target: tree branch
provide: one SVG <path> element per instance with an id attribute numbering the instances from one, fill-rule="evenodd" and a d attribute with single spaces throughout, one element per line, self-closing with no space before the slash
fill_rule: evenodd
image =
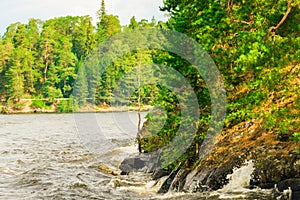
<path id="1" fill-rule="evenodd" d="M 278 26 L 274 26 L 270 27 L 269 31 L 272 32 L 270 31 L 276 30 L 282 25 L 287 18 L 292 8 L 291 2 L 293 1 L 290 1 L 292 0 L 288 1 L 288 6 L 287 10 L 285 14 L 281 20 L 277 25 Z"/>
<path id="2" fill-rule="evenodd" d="M 232 18 L 231 13 L 233 6 L 233 0 L 227 0 L 227 13 L 230 18 Z"/>
<path id="3" fill-rule="evenodd" d="M 253 22 L 249 22 L 242 20 L 233 20 L 233 22 L 237 23 L 241 23 L 249 25 Z"/>

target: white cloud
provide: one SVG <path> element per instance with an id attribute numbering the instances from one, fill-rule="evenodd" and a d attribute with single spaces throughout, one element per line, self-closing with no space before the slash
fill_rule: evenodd
<path id="1" fill-rule="evenodd" d="M 73 15 L 89 15 L 96 19 L 95 13 L 99 9 L 101 4 L 101 0 L 8 0 L 0 0 L 0 33 L 2 34 L 7 26 L 12 23 L 19 22 L 23 23 L 27 23 L 29 18 L 36 18 L 44 20 L 51 18 L 60 16 Z M 106 0 L 105 3 L 107 12 L 110 14 L 118 15 L 122 25 L 128 24 L 131 17 L 134 16 L 139 20 L 143 18 L 151 20 L 152 16 L 159 20 L 164 20 L 164 14 L 159 11 L 159 6 L 162 5 L 162 0 Z"/>
<path id="2" fill-rule="evenodd" d="M 165 17 L 163 13 L 159 11 L 159 6 L 163 5 L 162 4 L 162 0 L 109 0 L 111 1 L 107 1 L 107 8 L 108 12 L 113 13 L 120 16 L 120 20 L 122 24 L 126 24 L 129 23 L 129 19 L 133 16 L 134 16 L 139 20 L 143 18 L 147 19 L 151 19 L 154 15 L 157 19 L 161 20 Z M 123 20 L 128 20 L 126 21 Z"/>

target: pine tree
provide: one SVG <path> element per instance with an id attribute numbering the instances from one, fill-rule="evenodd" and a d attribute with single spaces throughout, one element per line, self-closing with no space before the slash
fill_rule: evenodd
<path id="1" fill-rule="evenodd" d="M 28 40 L 28 49 L 34 54 L 38 53 L 37 52 L 37 46 L 40 35 L 39 26 L 41 25 L 41 21 L 36 19 L 30 19 L 27 26 L 26 24 L 26 26 L 27 32 L 26 30 L 26 35 L 25 35 Z"/>
<path id="2" fill-rule="evenodd" d="M 14 49 L 13 53 L 12 62 L 12 66 L 9 67 L 5 75 L 6 80 L 7 82 L 5 86 L 7 90 L 7 96 L 11 99 L 16 102 L 19 102 L 22 97 L 24 93 L 24 82 L 23 69 L 22 62 L 23 52 L 21 48 L 17 48 L 19 49 Z"/>
<path id="3" fill-rule="evenodd" d="M 72 32 L 71 34 L 73 47 L 72 45 L 72 51 L 76 56 L 78 60 L 84 60 L 86 57 L 92 50 L 95 46 L 95 40 L 94 29 L 91 21 L 91 17 L 85 16 L 77 19 L 73 19 L 72 26 Z"/>
<path id="4" fill-rule="evenodd" d="M 130 23 L 128 27 L 131 29 L 135 29 L 138 28 L 138 24 L 139 25 L 134 16 L 130 19 Z"/>
<path id="5" fill-rule="evenodd" d="M 68 97 L 71 93 L 73 83 L 76 77 L 75 66 L 77 62 L 77 60 L 76 56 L 72 53 L 71 48 L 72 50 L 72 44 L 68 38 L 63 36 L 62 36 L 59 41 L 60 41 L 60 47 L 57 53 L 57 71 L 59 79 L 57 83 L 57 85 L 61 90 L 64 96 L 64 97 Z"/>
<path id="6" fill-rule="evenodd" d="M 54 60 L 56 52 L 58 48 L 56 47 L 58 46 L 56 36 L 54 24 L 54 23 L 50 21 L 47 23 L 45 23 L 43 29 L 39 43 L 39 55 L 42 61 L 40 68 L 43 75 L 43 79 L 42 82 L 43 84 L 47 81 L 48 77 L 48 71 L 50 67 L 50 65 L 54 65 Z"/>
<path id="7" fill-rule="evenodd" d="M 34 65 L 35 65 L 34 57 L 32 51 L 25 49 L 22 48 L 21 50 L 23 54 L 22 61 L 21 63 L 23 68 L 24 83 L 24 93 L 30 95 L 32 95 L 36 93 L 35 90 L 35 85 L 36 81 Z"/>
<path id="8" fill-rule="evenodd" d="M 100 9 L 97 11 L 98 20 L 101 21 L 102 17 L 104 17 L 106 14 L 105 2 L 106 1 L 102 0 Z"/>
<path id="9" fill-rule="evenodd" d="M 86 100 L 88 96 L 88 88 L 87 77 L 85 69 L 83 65 L 80 65 L 79 69 L 77 74 L 78 74 L 75 85 L 74 84 L 74 89 L 73 94 L 74 100 L 79 107 L 82 106 L 84 106 L 87 102 Z"/>
<path id="10" fill-rule="evenodd" d="M 118 16 L 106 14 L 105 5 L 104 0 L 102 0 L 101 6 L 98 12 L 97 13 L 99 22 L 97 24 L 97 34 L 96 39 L 98 43 L 99 43 L 112 36 L 117 33 L 121 32 L 121 27 L 120 22 L 118 18 Z"/>

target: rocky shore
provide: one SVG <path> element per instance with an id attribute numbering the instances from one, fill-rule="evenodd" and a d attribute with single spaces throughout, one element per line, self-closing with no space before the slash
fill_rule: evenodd
<path id="1" fill-rule="evenodd" d="M 275 134 L 262 128 L 259 119 L 238 124 L 230 129 L 224 130 L 225 134 L 216 138 L 213 151 L 207 156 L 198 162 L 198 164 L 191 169 L 187 169 L 182 166 L 173 171 L 166 171 L 160 168 L 159 152 L 138 155 L 134 157 L 127 158 L 121 163 L 120 168 L 123 174 L 127 174 L 133 172 L 137 172 L 151 173 L 154 180 L 158 179 L 165 176 L 165 180 L 161 186 L 159 193 L 165 193 L 172 190 L 187 192 L 199 192 L 214 191 L 222 188 L 229 182 L 228 175 L 233 173 L 234 169 L 242 166 L 247 161 L 253 162 L 254 170 L 251 175 L 250 184 L 244 187 L 251 188 L 273 189 L 279 192 L 286 190 L 292 190 L 292 200 L 300 199 L 300 155 L 297 151 L 298 144 L 288 139 L 291 133 L 287 133 L 286 137 L 279 137 Z"/>

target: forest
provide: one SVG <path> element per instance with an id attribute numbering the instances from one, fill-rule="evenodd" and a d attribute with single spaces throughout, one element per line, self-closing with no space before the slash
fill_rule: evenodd
<path id="1" fill-rule="evenodd" d="M 240 0 L 236 1 L 230 0 L 197 0 L 190 1 L 164 0 L 164 4 L 160 9 L 169 13 L 170 17 L 167 22 L 156 22 L 154 18 L 150 21 L 146 20 L 137 21 L 133 16 L 128 26 L 121 26 L 117 15 L 106 14 L 104 0 L 99 10 L 97 27 L 93 27 L 91 16 L 75 16 L 61 17 L 43 21 L 31 18 L 27 24 L 15 23 L 10 25 L 0 40 L 0 97 L 3 106 L 22 107 L 22 99 L 37 99 L 33 102 L 35 107 L 51 106 L 60 98 L 72 99 L 75 82 L 82 84 L 76 86 L 85 88 L 83 95 L 76 103 L 77 108 L 93 103 L 100 106 L 110 104 L 114 88 L 124 73 L 143 63 L 163 64 L 171 67 L 182 74 L 188 81 L 196 93 L 201 112 L 201 116 L 197 124 L 198 130 L 191 151 L 172 163 L 168 163 L 171 167 L 192 157 L 197 157 L 197 148 L 205 136 L 211 117 L 211 99 L 204 81 L 188 62 L 177 55 L 155 49 L 140 50 L 115 59 L 111 67 L 97 79 L 79 80 L 79 77 L 88 77 L 88 71 L 81 70 L 87 58 L 99 44 L 114 35 L 128 30 L 141 29 L 169 29 L 185 34 L 200 44 L 208 53 L 214 61 L 220 72 L 226 88 L 227 103 L 226 108 L 225 129 L 245 121 L 253 119 L 259 119 L 262 128 L 275 134 L 280 138 L 287 137 L 296 143 L 300 140 L 300 82 L 299 78 L 300 63 L 300 0 L 258 0 L 248 1 Z M 142 146 L 145 151 L 154 151 L 165 145 L 174 138 L 181 121 L 178 100 L 170 90 L 156 85 L 145 85 L 131 97 L 131 104 L 138 105 L 138 92 L 142 99 L 142 104 L 159 105 L 165 108 L 168 118 L 162 130 L 156 135 L 147 138 L 142 141 Z M 60 105 L 60 111 L 73 111 L 72 100 L 65 102 L 69 105 Z M 148 79 L 155 79 L 153 72 L 149 72 Z M 157 115 L 153 120 L 159 120 Z M 98 86 L 92 88 L 93 83 Z M 131 85 L 126 83 L 126 88 Z"/>
<path id="2" fill-rule="evenodd" d="M 72 92 L 79 68 L 85 60 L 88 54 L 100 43 L 111 36 L 125 29 L 131 29 L 135 27 L 154 27 L 159 25 L 154 19 L 150 22 L 147 20 L 142 20 L 138 23 L 133 16 L 128 26 L 122 27 L 119 21 L 118 16 L 106 14 L 104 1 L 102 1 L 102 5 L 98 12 L 98 20 L 97 27 L 92 26 L 92 18 L 88 16 L 70 16 L 51 19 L 46 21 L 42 21 L 38 19 L 30 19 L 28 24 L 15 23 L 10 25 L 2 37 L 0 43 L 1 58 L 0 71 L 0 92 L 1 102 L 5 105 L 11 106 L 16 109 L 23 107 L 20 103 L 22 99 L 34 99 L 34 106 L 38 108 L 53 104 L 57 98 L 68 98 L 72 97 Z M 108 96 L 109 90 L 114 85 L 106 86 L 107 90 L 102 90 L 100 98 L 104 99 Z M 111 84 L 109 80 L 103 80 L 108 84 Z M 107 74 L 108 79 L 111 75 Z"/>

